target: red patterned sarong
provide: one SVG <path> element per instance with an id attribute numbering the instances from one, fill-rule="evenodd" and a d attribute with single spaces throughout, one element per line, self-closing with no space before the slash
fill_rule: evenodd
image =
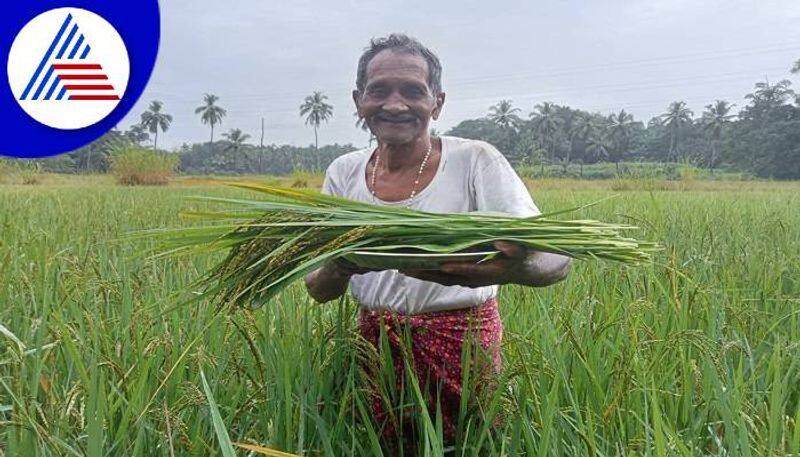
<path id="1" fill-rule="evenodd" d="M 361 310 L 359 324 L 361 335 L 379 351 L 382 326 L 391 352 L 398 392 L 404 389 L 406 361 L 412 366 L 422 392 L 425 396 L 430 417 L 435 418 L 438 401 L 442 416 L 444 437 L 450 443 L 454 438 L 460 410 L 462 387 L 462 351 L 466 343 L 471 344 L 471 383 L 483 392 L 478 392 L 471 386 L 469 394 L 473 396 L 490 390 L 501 367 L 500 347 L 503 330 L 496 299 L 492 298 L 478 307 L 413 315 L 403 315 L 382 311 Z M 408 412 L 392 415 L 387 413 L 387 409 L 397 408 L 397 405 L 387 405 L 385 398 L 375 393 L 372 403 L 373 413 L 385 436 L 399 433 L 398 426 L 403 429 L 404 438 L 411 438 L 414 434 L 414 418 L 409 416 Z M 373 381 L 378 378 L 375 366 L 366 368 Z"/>

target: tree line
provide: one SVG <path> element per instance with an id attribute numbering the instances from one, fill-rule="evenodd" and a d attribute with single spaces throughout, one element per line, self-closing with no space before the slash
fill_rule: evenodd
<path id="1" fill-rule="evenodd" d="M 545 102 L 538 104 L 526 117 L 507 99 L 491 107 L 485 118 L 463 121 L 447 133 L 453 135 L 489 141 L 505 153 L 511 162 L 518 165 L 561 165 L 564 171 L 571 165 L 610 162 L 618 166 L 622 161 L 677 163 L 687 163 L 713 171 L 720 167 L 748 172 L 758 177 L 782 179 L 800 179 L 800 97 L 792 90 L 790 81 L 782 80 L 775 83 L 759 82 L 745 98 L 747 102 L 738 113 L 733 113 L 736 105 L 724 100 L 716 100 L 699 113 L 694 113 L 683 100 L 670 103 L 663 113 L 643 123 L 624 110 L 606 115 Z"/>
<path id="2" fill-rule="evenodd" d="M 779 179 L 800 179 L 800 97 L 794 91 L 789 80 L 773 82 L 765 81 L 756 83 L 752 92 L 744 96 L 745 103 L 740 107 L 725 100 L 715 100 L 696 113 L 683 101 L 674 101 L 667 106 L 663 113 L 644 122 L 623 109 L 609 114 L 595 113 L 547 102 L 538 103 L 527 115 L 510 100 L 502 100 L 489 108 L 485 117 L 462 121 L 444 134 L 487 141 L 499 148 L 515 166 L 544 167 L 558 166 L 565 174 L 570 167 L 603 162 L 613 163 L 618 171 L 620 162 L 687 163 L 713 171 L 719 168 L 743 171 L 759 177 Z M 314 145 L 307 147 L 265 144 L 263 123 L 258 145 L 248 141 L 254 137 L 238 128 L 232 128 L 215 141 L 215 129 L 221 125 L 227 113 L 215 94 L 205 94 L 195 113 L 210 130 L 209 142 L 186 144 L 178 149 L 180 171 L 191 174 L 227 174 L 250 173 L 285 174 L 297 170 L 322 170 L 337 156 L 357 148 L 349 144 L 319 146 L 318 129 L 333 117 L 333 109 L 324 93 L 316 91 L 304 99 L 297 112 L 314 131 Z M 44 169 L 63 172 L 104 172 L 108 166 L 109 146 L 123 140 L 158 150 L 159 133 L 167 132 L 173 119 L 160 101 L 153 101 L 137 123 L 125 131 L 113 130 L 95 142 L 68 154 L 42 161 Z M 368 128 L 360 118 L 355 125 L 368 133 Z M 792 73 L 800 73 L 800 60 L 792 68 Z"/>
<path id="3" fill-rule="evenodd" d="M 210 126 L 210 134 L 208 143 L 183 144 L 176 153 L 179 157 L 179 171 L 190 174 L 238 174 L 253 173 L 282 175 L 298 170 L 322 170 L 334 159 L 342 154 L 357 149 L 349 144 L 343 145 L 335 144 L 319 147 L 318 129 L 333 117 L 333 106 L 327 102 L 327 96 L 318 90 L 309 95 L 299 107 L 300 116 L 305 118 L 305 123 L 313 128 L 315 140 L 313 147 L 299 147 L 287 145 L 264 144 L 264 119 L 258 146 L 247 142 L 253 137 L 238 128 L 232 128 L 215 141 L 214 132 L 227 115 L 227 110 L 218 103 L 220 99 L 217 95 L 206 93 L 202 99 L 202 104 L 194 110 L 202 124 Z M 43 170 L 64 173 L 103 173 L 108 171 L 112 154 L 120 143 L 127 143 L 148 147 L 165 154 L 169 153 L 158 149 L 159 133 L 168 132 L 174 117 L 164 111 L 164 103 L 155 99 L 140 117 L 140 121 L 123 131 L 115 128 L 88 145 L 66 154 L 38 161 Z"/>

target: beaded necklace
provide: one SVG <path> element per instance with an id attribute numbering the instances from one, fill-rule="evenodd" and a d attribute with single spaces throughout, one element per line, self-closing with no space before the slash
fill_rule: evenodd
<path id="1" fill-rule="evenodd" d="M 410 200 L 416 196 L 417 190 L 421 176 L 426 166 L 432 150 L 433 142 L 431 138 L 431 140 L 424 157 L 421 163 L 410 194 L 408 198 L 410 205 Z M 377 167 L 379 166 L 380 154 L 376 152 L 376 156 L 371 175 L 371 192 L 373 199 L 377 199 L 376 191 L 375 188 Z"/>

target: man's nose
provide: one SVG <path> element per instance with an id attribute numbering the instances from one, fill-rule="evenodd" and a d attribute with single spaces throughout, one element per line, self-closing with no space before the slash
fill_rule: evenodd
<path id="1" fill-rule="evenodd" d="M 408 106 L 402 96 L 396 92 L 395 92 L 389 96 L 383 106 L 383 110 L 393 114 L 400 113 L 404 112 L 409 110 Z"/>

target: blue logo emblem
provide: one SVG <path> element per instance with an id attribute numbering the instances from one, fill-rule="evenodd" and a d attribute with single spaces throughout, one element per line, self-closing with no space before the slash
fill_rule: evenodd
<path id="1" fill-rule="evenodd" d="M 74 150 L 100 137 L 120 122 L 141 95 L 154 66 L 158 48 L 160 21 L 157 0 L 142 0 L 133 7 L 125 2 L 76 0 L 68 3 L 61 1 L 12 2 L 9 13 L 0 18 L 0 55 L 6 58 L 7 84 L 0 83 L 0 111 L 15 134 L 0 137 L 0 155 L 16 157 L 45 157 Z"/>
<path id="2" fill-rule="evenodd" d="M 84 34 L 80 32 L 79 25 L 73 21 L 73 15 L 69 12 L 21 95 L 20 100 L 25 100 L 32 94 L 32 100 L 37 100 L 43 95 L 43 100 L 64 100 L 68 90 L 76 93 L 65 98 L 69 100 L 120 100 L 119 96 L 115 94 L 113 85 L 107 83 L 108 77 L 104 72 L 101 64 L 88 62 L 85 60 L 91 52 L 91 46 Z M 38 87 L 33 93 L 33 87 L 38 82 Z M 44 94 L 44 89 L 49 84 L 50 88 Z M 69 34 L 65 32 L 71 26 Z"/>

